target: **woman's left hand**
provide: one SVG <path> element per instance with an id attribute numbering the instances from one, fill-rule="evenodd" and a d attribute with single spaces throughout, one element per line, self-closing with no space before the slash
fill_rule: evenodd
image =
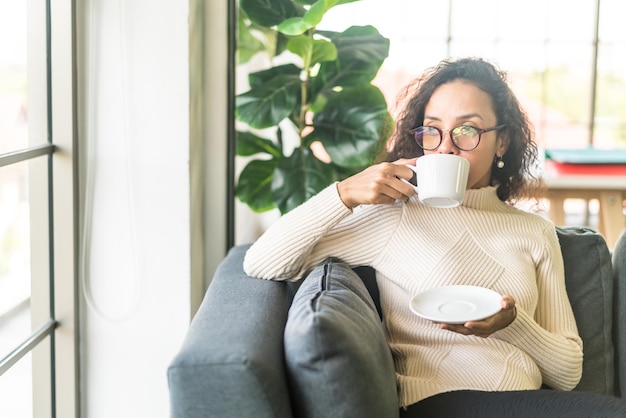
<path id="1" fill-rule="evenodd" d="M 489 336 L 495 332 L 505 328 L 511 324 L 515 319 L 517 314 L 515 306 L 515 300 L 510 295 L 504 295 L 501 301 L 501 305 L 502 309 L 497 313 L 485 319 L 478 321 L 469 321 L 463 324 L 439 324 L 440 328 L 456 332 L 465 335 L 474 335 L 485 338 Z"/>

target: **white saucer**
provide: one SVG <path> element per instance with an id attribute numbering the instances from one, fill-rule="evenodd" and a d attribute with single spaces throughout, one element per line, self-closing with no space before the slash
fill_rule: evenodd
<path id="1" fill-rule="evenodd" d="M 410 309 L 417 315 L 425 319 L 440 323 L 457 324 L 462 324 L 466 322 L 484 319 L 500 311 L 502 296 L 493 290 L 475 286 L 458 285 L 456 286 L 447 286 L 430 289 L 415 296 L 410 300 Z"/>

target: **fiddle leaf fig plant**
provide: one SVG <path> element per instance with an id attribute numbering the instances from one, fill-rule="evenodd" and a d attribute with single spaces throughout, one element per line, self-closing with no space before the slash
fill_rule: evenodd
<path id="1" fill-rule="evenodd" d="M 389 41 L 372 26 L 353 26 L 342 32 L 317 30 L 318 26 L 327 11 L 336 6 L 357 0 L 239 0 L 238 54 L 239 68 L 257 54 L 266 54 L 270 67 L 248 74 L 249 90 L 237 96 L 235 114 L 238 122 L 237 155 L 250 158 L 238 177 L 236 196 L 254 211 L 263 212 L 277 207 L 282 214 L 288 212 L 333 182 L 347 177 L 371 164 L 379 150 L 381 137 L 388 135 L 392 125 L 385 98 L 380 90 L 371 83 L 389 52 Z M 295 146 L 286 147 L 285 138 L 297 138 Z"/>

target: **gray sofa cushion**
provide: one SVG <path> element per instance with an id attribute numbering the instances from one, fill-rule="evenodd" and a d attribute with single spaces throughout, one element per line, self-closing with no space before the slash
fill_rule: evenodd
<path id="1" fill-rule="evenodd" d="M 614 336 L 615 352 L 615 360 L 617 367 L 616 382 L 618 382 L 615 389 L 617 396 L 626 397 L 626 319 L 626 285 L 626 229 L 624 229 L 621 234 L 616 243 L 612 255 L 614 280 L 614 301 L 613 318 L 615 318 Z"/>
<path id="2" fill-rule="evenodd" d="M 290 309 L 284 337 L 285 354 L 295 416 L 303 417 L 336 418 L 357 417 L 395 417 L 399 413 L 394 366 L 379 317 L 371 297 L 362 281 L 348 266 L 335 259 L 328 259 L 305 278 L 295 296 Z"/>
<path id="3" fill-rule="evenodd" d="M 591 229 L 571 227 L 558 227 L 557 232 L 564 259 L 567 292 L 571 303 L 580 335 L 583 341 L 584 360 L 582 378 L 575 390 L 592 392 L 610 395 L 614 395 L 614 349 L 612 339 L 613 284 L 610 252 L 603 237 Z"/>

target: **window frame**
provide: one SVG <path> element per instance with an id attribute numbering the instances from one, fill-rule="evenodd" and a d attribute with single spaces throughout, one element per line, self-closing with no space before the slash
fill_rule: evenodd
<path id="1" fill-rule="evenodd" d="M 78 215 L 76 89 L 75 4 L 73 0 L 45 1 L 45 14 L 40 12 L 41 2 L 28 0 L 28 41 L 29 103 L 38 109 L 33 112 L 32 129 L 28 129 L 30 147 L 0 155 L 0 167 L 41 158 L 47 158 L 46 164 L 33 164 L 30 169 L 39 170 L 38 175 L 30 175 L 31 247 L 31 302 L 31 319 L 33 333 L 0 361 L 0 375 L 9 369 L 27 354 L 32 353 L 32 414 L 37 417 L 78 417 L 80 413 L 79 378 L 79 340 L 77 252 Z M 36 73 L 45 68 L 45 80 Z M 48 180 L 44 183 L 37 180 L 43 177 Z M 30 73 L 36 75 L 31 83 Z M 45 47 L 40 41 L 45 38 Z"/>

